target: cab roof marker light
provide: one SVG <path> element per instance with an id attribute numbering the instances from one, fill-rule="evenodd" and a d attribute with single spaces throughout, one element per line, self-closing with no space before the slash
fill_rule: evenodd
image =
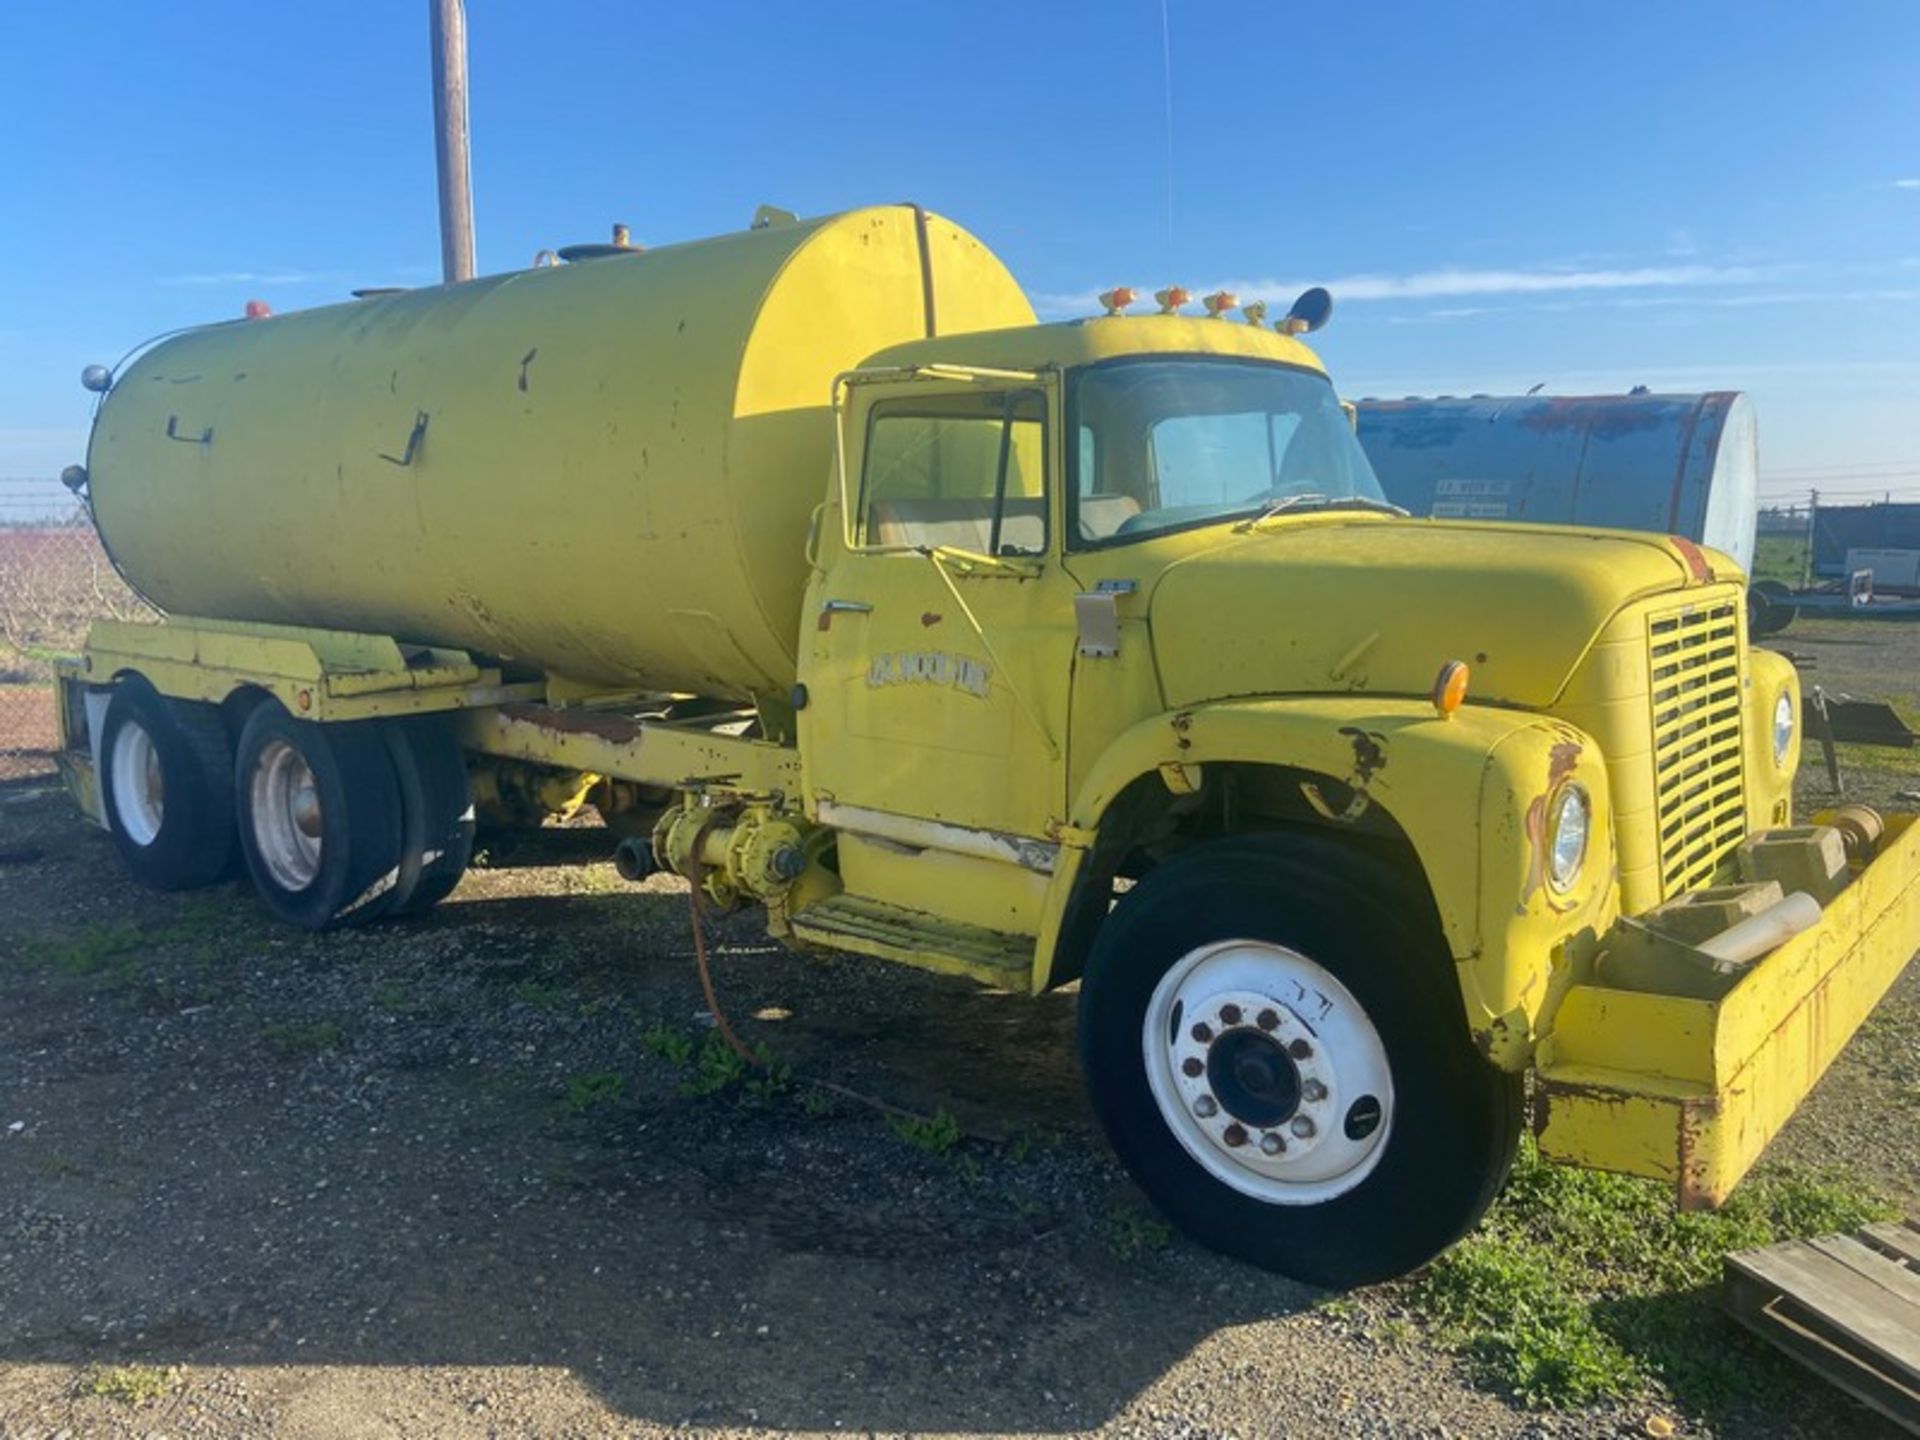
<path id="1" fill-rule="evenodd" d="M 1241 307 L 1241 313 L 1247 323 L 1256 327 L 1262 327 L 1269 309 L 1264 301 L 1253 301 Z"/>
<path id="2" fill-rule="evenodd" d="M 1107 316 L 1118 316 L 1138 298 L 1136 292 L 1132 287 L 1120 286 L 1104 292 L 1097 297 Z"/>
<path id="3" fill-rule="evenodd" d="M 1450 660 L 1439 669 L 1431 695 L 1432 704 L 1441 718 L 1448 718 L 1458 709 L 1465 699 L 1470 678 L 1470 669 L 1464 661 Z"/>
<path id="4" fill-rule="evenodd" d="M 1227 312 L 1236 308 L 1239 302 L 1237 296 L 1223 290 L 1214 292 L 1203 298 L 1202 303 L 1209 315 L 1214 318 L 1223 318 Z"/>
<path id="5" fill-rule="evenodd" d="M 1174 314 L 1191 300 L 1190 292 L 1183 287 L 1175 285 L 1155 292 L 1155 299 L 1160 306 L 1160 314 Z"/>

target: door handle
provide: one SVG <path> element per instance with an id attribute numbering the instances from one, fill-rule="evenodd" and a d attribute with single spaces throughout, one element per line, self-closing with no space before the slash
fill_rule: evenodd
<path id="1" fill-rule="evenodd" d="M 831 628 L 835 614 L 870 614 L 873 610 L 873 605 L 867 602 L 841 599 L 827 599 L 821 605 L 816 628 L 821 632 L 828 632 Z"/>

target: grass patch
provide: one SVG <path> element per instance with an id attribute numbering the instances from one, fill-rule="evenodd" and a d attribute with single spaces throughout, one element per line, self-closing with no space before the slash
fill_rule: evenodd
<path id="1" fill-rule="evenodd" d="M 914 1148 L 930 1155 L 943 1156 L 953 1151 L 962 1139 L 962 1132 L 954 1116 L 944 1108 L 940 1108 L 929 1118 L 896 1115 L 888 1117 L 889 1126 L 899 1138 Z"/>
<path id="2" fill-rule="evenodd" d="M 66 936 L 44 937 L 32 947 L 32 953 L 42 963 L 72 977 L 90 977 L 109 973 L 131 975 L 133 953 L 151 942 L 154 937 L 139 927 L 93 922 Z"/>
<path id="3" fill-rule="evenodd" d="M 1755 553 L 1751 576 L 1753 580 L 1772 579 L 1797 587 L 1804 579 L 1807 539 L 1802 535 L 1759 535 L 1756 540 Z"/>
<path id="4" fill-rule="evenodd" d="M 172 1372 L 154 1366 L 132 1365 L 99 1370 L 88 1377 L 81 1384 L 82 1393 L 108 1399 L 131 1406 L 136 1406 L 156 1400 L 168 1394 L 175 1386 L 178 1377 Z"/>
<path id="5" fill-rule="evenodd" d="M 640 1033 L 640 1044 L 647 1053 L 676 1065 L 685 1065 L 691 1061 L 695 1052 L 695 1041 L 686 1031 L 662 1022 L 653 1022 Z"/>
<path id="6" fill-rule="evenodd" d="M 1163 1250 L 1171 1243 L 1172 1228 L 1157 1216 L 1137 1206 L 1129 1204 L 1116 1204 L 1099 1227 L 1101 1238 L 1109 1252 L 1115 1259 L 1126 1262 Z"/>
<path id="7" fill-rule="evenodd" d="M 1444 1256 L 1410 1287 L 1409 1300 L 1433 1325 L 1437 1338 L 1473 1361 L 1484 1379 L 1535 1407 L 1558 1408 L 1665 1392 L 1692 1408 L 1711 1408 L 1739 1399 L 1760 1405 L 1784 1395 L 1797 1381 L 1797 1371 L 1736 1329 L 1717 1309 L 1716 1292 L 1725 1253 L 1798 1237 L 1852 1228 L 1896 1213 L 1881 1197 L 1853 1181 L 1790 1170 L 1747 1182 L 1718 1212 L 1681 1212 L 1658 1183 L 1547 1164 L 1527 1141 L 1508 1188 L 1477 1233 Z"/>
<path id="8" fill-rule="evenodd" d="M 617 1102 L 624 1093 L 624 1077 L 616 1072 L 598 1071 L 568 1077 L 566 1103 L 569 1113 L 579 1116 L 598 1106 Z"/>

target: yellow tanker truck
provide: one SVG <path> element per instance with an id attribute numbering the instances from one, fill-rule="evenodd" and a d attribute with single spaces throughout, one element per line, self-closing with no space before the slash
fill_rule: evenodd
<path id="1" fill-rule="evenodd" d="M 772 933 L 796 947 L 860 952 L 1030 993 L 1079 982 L 1080 1052 L 1093 1102 L 1117 1151 L 1155 1203 L 1200 1242 L 1317 1283 L 1352 1284 L 1417 1267 L 1467 1231 L 1498 1190 L 1528 1118 L 1552 1157 L 1669 1180 L 1688 1206 L 1724 1198 L 1920 944 L 1913 817 L 1853 812 L 1792 825 L 1798 691 L 1788 662 L 1746 646 L 1742 577 L 1725 557 L 1674 537 L 1407 518 L 1384 500 L 1322 365 L 1298 337 L 1325 319 L 1325 292 L 1308 292 L 1277 325 L 1219 296 L 1197 317 L 1166 291 L 1159 310 L 1046 325 L 978 239 L 919 207 L 892 205 L 803 222 L 768 210 L 745 232 L 637 253 L 601 246 L 571 263 L 183 333 L 88 381 L 102 394 L 80 487 L 120 571 L 168 617 L 160 626 L 100 623 L 61 677 L 64 770 L 135 878 L 165 888 L 210 882 L 238 851 L 264 904 L 294 925 L 321 927 L 419 912 L 450 892 L 470 855 L 474 820 L 593 803 L 618 835 L 624 875 L 671 868 L 712 908 L 760 905 Z"/>

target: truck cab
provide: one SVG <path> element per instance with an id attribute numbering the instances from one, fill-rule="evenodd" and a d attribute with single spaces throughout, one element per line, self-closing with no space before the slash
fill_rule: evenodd
<path id="1" fill-rule="evenodd" d="M 1165 314 L 988 331 L 889 348 L 836 382 L 836 476 L 813 532 L 796 712 L 807 818 L 834 833 L 839 895 L 794 917 L 799 936 L 1041 989 L 1081 981 L 1082 1057 L 1108 1134 L 1163 1209 L 1229 1251 L 1337 1283 L 1406 1269 L 1470 1225 L 1503 1174 L 1522 1120 L 1521 1075 L 1539 1069 L 1537 1126 L 1549 1154 L 1671 1179 L 1686 1204 L 1721 1199 L 1825 1061 L 1807 1061 L 1772 1089 L 1790 1031 L 1807 1054 L 1832 1053 L 1841 1025 L 1815 1001 L 1741 973 L 1753 1013 L 1732 1002 L 1734 979 L 1629 918 L 1679 908 L 1725 928 L 1785 897 L 1799 871 L 1756 869 L 1749 836 L 1770 832 L 1819 845 L 1789 828 L 1800 697 L 1791 665 L 1745 644 L 1742 575 L 1728 558 L 1673 536 L 1408 518 L 1385 500 L 1323 368 L 1299 339 L 1258 326 Z M 1914 948 L 1910 929 L 1863 969 L 1876 997 Z M 1660 1012 L 1666 1050 L 1616 1023 L 1620 1006 Z M 1860 870 L 1896 837 L 1886 828 L 1844 863 Z M 1748 909 L 1688 905 L 1726 885 Z"/>

